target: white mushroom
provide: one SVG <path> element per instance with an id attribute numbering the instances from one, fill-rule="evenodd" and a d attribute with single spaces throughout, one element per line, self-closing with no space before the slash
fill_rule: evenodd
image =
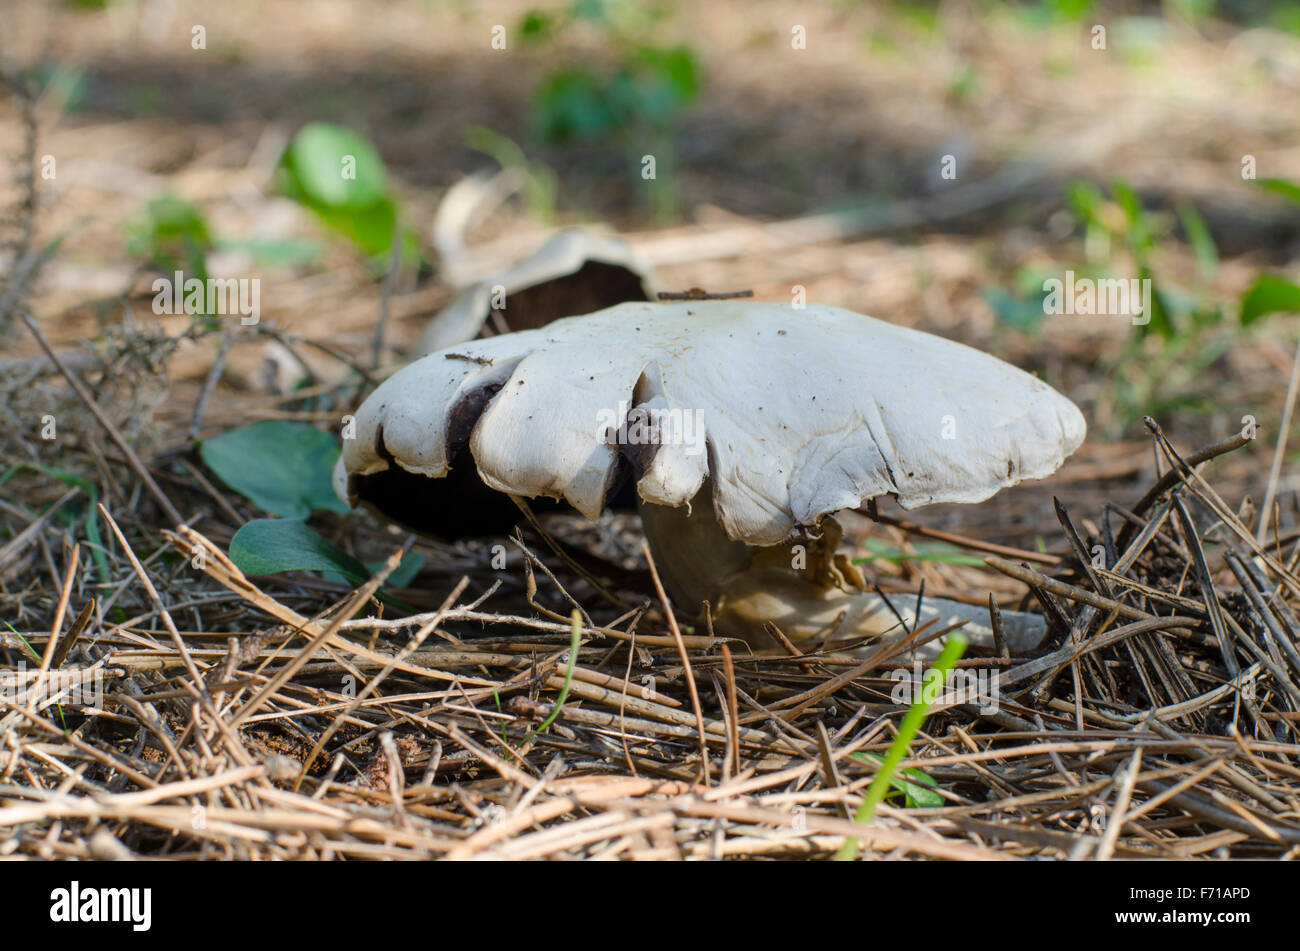
<path id="1" fill-rule="evenodd" d="M 446 533 L 445 521 L 480 517 L 492 493 L 563 500 L 589 518 L 598 518 L 622 475 L 632 475 L 647 537 L 674 603 L 691 611 L 709 599 L 718 631 L 762 642 L 767 620 L 797 642 L 902 634 L 895 610 L 910 624 L 913 598 L 864 595 L 858 571 L 834 549 L 841 533 L 833 514 L 889 493 L 906 509 L 937 502 L 979 502 L 1006 486 L 1051 474 L 1084 439 L 1085 422 L 1074 404 L 1029 374 L 964 345 L 836 308 L 741 301 L 692 301 L 668 304 L 628 303 L 533 330 L 474 341 L 418 359 L 383 383 L 358 410 L 356 439 L 347 441 L 336 477 L 340 494 L 414 527 Z M 967 633 L 988 636 L 987 611 L 931 599 L 921 619 L 967 620 Z M 1006 612 L 1008 644 L 1026 650 L 1043 637 L 1042 619 Z"/>
<path id="2" fill-rule="evenodd" d="M 510 330 L 518 331 L 540 327 L 560 317 L 591 312 L 627 301 L 655 300 L 656 290 L 650 269 L 623 240 L 611 235 L 603 235 L 579 229 L 565 229 L 552 236 L 534 253 L 510 269 L 472 285 L 430 322 L 417 344 L 416 355 L 423 355 L 476 338 L 496 308 Z M 499 305 L 495 299 L 497 295 L 505 295 Z"/>

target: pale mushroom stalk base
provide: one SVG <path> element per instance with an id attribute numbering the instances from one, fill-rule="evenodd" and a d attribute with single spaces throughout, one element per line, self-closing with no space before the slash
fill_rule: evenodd
<path id="1" fill-rule="evenodd" d="M 756 648 L 777 646 L 765 625 L 773 624 L 794 644 L 802 650 L 832 649 L 870 639 L 862 648 L 871 652 L 888 642 L 906 637 L 918 624 L 916 596 L 898 593 L 888 598 L 864 590 L 864 579 L 849 559 L 835 550 L 843 533 L 833 517 L 823 518 L 819 536 L 758 549 L 728 538 L 716 519 L 707 484 L 688 508 L 640 504 L 644 530 L 665 586 L 678 610 L 695 612 L 704 601 L 709 601 L 716 633 L 740 637 Z M 918 623 L 936 622 L 931 631 L 964 621 L 962 630 L 973 645 L 994 647 L 994 636 L 987 607 L 928 597 L 923 599 Z M 1003 635 L 1010 652 L 1017 655 L 1035 649 L 1047 635 L 1044 617 L 1028 612 L 1002 611 Z M 939 653 L 942 638 L 921 646 L 911 656 L 929 660 Z"/>

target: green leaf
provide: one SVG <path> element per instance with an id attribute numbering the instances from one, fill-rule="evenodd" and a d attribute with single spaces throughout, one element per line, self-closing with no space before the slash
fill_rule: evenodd
<path id="1" fill-rule="evenodd" d="M 1111 182 L 1112 193 L 1131 224 L 1138 222 L 1142 217 L 1144 213 L 1143 205 L 1139 197 L 1132 187 L 1122 180 L 1116 179 Z"/>
<path id="2" fill-rule="evenodd" d="M 891 779 L 891 786 L 894 791 L 905 796 L 905 805 L 909 808 L 931 808 L 943 806 L 945 802 L 943 796 L 933 791 L 939 787 L 937 781 L 918 768 L 910 768 L 900 771 L 899 776 L 908 776 L 912 781 L 895 777 Z M 883 756 L 872 753 L 853 753 L 851 756 L 865 762 L 870 759 L 883 764 Z"/>
<path id="3" fill-rule="evenodd" d="M 420 553 L 408 551 L 402 558 L 398 566 L 387 578 L 386 585 L 390 588 L 403 588 L 408 587 L 423 566 L 425 561 L 424 556 Z M 372 575 L 377 574 L 386 563 L 382 560 L 364 562 L 365 569 Z M 349 579 L 341 574 L 331 571 L 323 571 L 322 577 L 330 581 L 346 583 Z"/>
<path id="4" fill-rule="evenodd" d="M 425 560 L 423 555 L 417 552 L 408 551 L 402 558 L 398 566 L 386 579 L 386 585 L 391 588 L 407 588 L 423 567 Z M 385 561 L 365 562 L 367 568 L 372 575 L 377 573 L 384 567 Z"/>
<path id="5" fill-rule="evenodd" d="M 305 518 L 313 509 L 346 513 L 349 509 L 334 493 L 331 480 L 332 470 L 341 451 L 331 434 L 303 423 L 269 420 L 232 430 L 201 442 L 200 453 L 204 462 L 226 485 L 269 513 L 287 518 Z"/>
<path id="6" fill-rule="evenodd" d="M 604 84 L 586 69 L 559 71 L 542 82 L 538 88 L 535 110 L 537 136 L 545 141 L 559 144 L 586 139 L 598 139 L 611 133 L 618 125 L 619 120 L 609 101 Z"/>
<path id="7" fill-rule="evenodd" d="M 1240 321 L 1243 326 L 1248 326 L 1261 317 L 1274 312 L 1300 312 L 1300 287 L 1286 279 L 1271 274 L 1261 274 L 1241 299 Z"/>
<path id="8" fill-rule="evenodd" d="M 555 20 L 546 10 L 533 9 L 526 12 L 519 25 L 518 30 L 524 40 L 530 42 L 538 42 L 552 38 L 554 32 Z"/>
<path id="9" fill-rule="evenodd" d="M 168 273 L 181 269 L 189 277 L 206 280 L 206 255 L 214 246 L 208 226 L 197 206 L 169 195 L 150 201 L 143 217 L 128 225 L 128 253 L 150 265 Z"/>
<path id="10" fill-rule="evenodd" d="M 1256 181 L 1257 186 L 1274 192 L 1296 202 L 1300 202 L 1300 183 L 1280 178 L 1264 178 Z"/>
<path id="11" fill-rule="evenodd" d="M 680 46 L 666 49 L 643 47 L 635 53 L 634 64 L 645 73 L 651 87 L 652 108 L 658 111 L 669 112 L 694 100 L 698 95 L 702 84 L 700 67 L 696 56 L 689 48 Z"/>
<path id="12" fill-rule="evenodd" d="M 1033 300 L 1012 294 L 1001 288 L 993 286 L 981 288 L 981 295 L 994 311 L 996 315 L 1003 323 L 1025 333 L 1034 333 L 1040 330 L 1045 318 L 1042 294 Z"/>
<path id="13" fill-rule="evenodd" d="M 228 553 L 235 565 L 247 575 L 266 575 L 298 570 L 335 572 L 356 586 L 364 583 L 369 577 L 366 566 L 309 528 L 302 519 L 278 519 L 257 519 L 242 526 L 231 540 Z"/>
<path id="14" fill-rule="evenodd" d="M 536 134 L 542 139 L 556 143 L 598 139 L 629 131 L 645 122 L 663 128 L 675 113 L 697 97 L 702 84 L 701 68 L 695 54 L 687 47 L 664 48 L 642 45 L 634 48 L 623 66 L 612 74 L 598 75 L 583 67 L 555 72 L 538 86 L 536 105 Z"/>
<path id="15" fill-rule="evenodd" d="M 1300 36 L 1300 3 L 1286 2 L 1277 5 L 1272 11 L 1270 19 L 1274 27 L 1281 31 Z"/>
<path id="16" fill-rule="evenodd" d="M 362 209 L 325 207 L 313 208 L 326 225 L 344 235 L 370 255 L 383 255 L 391 248 L 396 216 L 396 205 L 389 199 L 385 198 L 372 205 Z"/>
<path id="17" fill-rule="evenodd" d="M 417 234 L 408 225 L 398 229 L 398 206 L 388 185 L 386 169 L 376 149 L 361 135 L 345 127 L 312 122 L 297 133 L 281 160 L 280 187 L 290 197 L 314 211 L 327 226 L 343 234 L 371 256 L 370 267 L 378 275 L 388 271 L 390 250 L 396 233 L 399 237 L 402 259 L 408 266 L 419 267 L 424 261 Z"/>
<path id="18" fill-rule="evenodd" d="M 1156 281 L 1150 268 L 1144 267 L 1139 270 L 1139 280 L 1150 280 L 1149 322 L 1146 326 L 1147 332 L 1154 332 L 1167 341 L 1173 339 L 1177 334 L 1173 316 L 1175 312 L 1170 300 Z"/>
<path id="19" fill-rule="evenodd" d="M 282 159 L 282 166 L 289 175 L 291 192 L 306 203 L 324 208 L 360 210 L 368 208 L 388 197 L 387 172 L 378 152 L 365 137 L 343 126 L 317 122 L 305 126 L 295 135 Z"/>
<path id="20" fill-rule="evenodd" d="M 1080 223 L 1086 225 L 1100 223 L 1101 208 L 1105 200 L 1103 195 L 1097 187 L 1088 181 L 1077 181 L 1070 184 L 1067 190 L 1067 201 Z"/>
<path id="21" fill-rule="evenodd" d="M 1218 266 L 1218 252 L 1208 227 L 1191 202 L 1184 202 L 1179 205 L 1178 212 L 1185 232 L 1197 261 L 1198 271 L 1202 280 L 1210 280 Z"/>
<path id="22" fill-rule="evenodd" d="M 1111 182 L 1112 192 L 1116 202 L 1123 211 L 1128 224 L 1127 232 L 1125 236 L 1130 248 L 1139 261 L 1143 260 L 1145 253 L 1153 249 L 1156 245 L 1151 218 L 1145 210 L 1140 197 L 1132 187 L 1122 180 L 1117 179 Z"/>

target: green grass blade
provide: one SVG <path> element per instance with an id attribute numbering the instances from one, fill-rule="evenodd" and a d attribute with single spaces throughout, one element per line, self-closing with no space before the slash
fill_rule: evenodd
<path id="1" fill-rule="evenodd" d="M 960 632 L 954 632 L 947 640 L 927 679 L 919 697 L 913 703 L 904 717 L 898 731 L 853 820 L 861 825 L 870 822 L 877 807 L 887 794 L 898 766 L 906 756 L 911 743 L 923 722 L 930 706 L 939 696 L 951 670 L 966 648 L 968 641 Z M 856 857 L 859 847 L 859 838 L 849 837 L 835 856 L 835 861 L 851 861 Z"/>
<path id="2" fill-rule="evenodd" d="M 546 730 L 557 718 L 567 698 L 576 664 L 582 631 L 581 617 L 576 608 L 571 615 L 572 625 L 571 638 L 568 662 L 564 683 L 560 694 L 551 713 L 541 725 L 530 733 L 524 742 L 525 745 L 535 737 Z"/>

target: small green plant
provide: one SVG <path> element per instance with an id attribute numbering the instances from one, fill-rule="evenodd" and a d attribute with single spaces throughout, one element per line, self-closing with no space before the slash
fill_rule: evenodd
<path id="1" fill-rule="evenodd" d="M 1285 312 L 1300 313 L 1300 285 L 1279 275 L 1261 273 L 1243 296 L 1240 309 L 1240 320 L 1244 327 L 1268 314 Z M 1267 178 L 1256 181 L 1258 186 L 1300 205 L 1300 183 L 1278 178 Z"/>
<path id="2" fill-rule="evenodd" d="M 174 272 L 182 271 L 186 278 L 208 279 L 207 259 L 213 251 L 238 250 L 247 253 L 260 264 L 276 267 L 291 266 L 313 262 L 320 256 L 320 248 L 313 244 L 299 241 L 272 241 L 225 239 L 213 233 L 200 209 L 191 203 L 171 195 L 149 201 L 142 213 L 127 225 L 127 252 L 139 262 L 172 278 Z"/>
<path id="3" fill-rule="evenodd" d="M 920 769 L 915 767 L 902 770 L 890 780 L 891 790 L 885 799 L 901 799 L 906 808 L 932 808 L 942 806 L 944 802 L 943 796 L 932 790 L 938 787 L 937 781 Z M 882 764 L 885 758 L 878 754 L 854 753 L 851 757 L 861 761 Z"/>
<path id="4" fill-rule="evenodd" d="M 207 221 L 198 208 L 190 203 L 171 196 L 165 196 L 149 202 L 143 215 L 128 226 L 128 253 L 147 265 L 170 275 L 175 271 L 182 271 L 189 277 L 207 280 L 207 255 L 215 246 Z"/>
<path id="5" fill-rule="evenodd" d="M 522 174 L 524 182 L 524 200 L 530 212 L 542 223 L 548 224 L 554 221 L 558 189 L 555 173 L 546 165 L 529 160 L 517 143 L 505 136 L 483 126 L 471 126 L 465 133 L 466 144 L 471 148 L 493 159 L 504 169 L 514 169 Z"/>
<path id="6" fill-rule="evenodd" d="M 1114 430 L 1130 427 L 1145 415 L 1160 416 L 1178 408 L 1208 409 L 1211 395 L 1205 388 L 1203 371 L 1230 349 L 1236 329 L 1226 320 L 1223 305 L 1215 300 L 1209 286 L 1217 267 L 1217 250 L 1206 226 L 1190 203 L 1180 205 L 1175 214 L 1147 210 L 1138 195 L 1126 182 L 1114 181 L 1109 198 L 1090 183 L 1076 183 L 1069 192 L 1070 205 L 1084 227 L 1087 264 L 1092 271 L 1107 271 L 1126 262 L 1143 282 L 1149 281 L 1148 323 L 1127 335 L 1120 351 L 1103 362 L 1103 371 L 1112 384 L 1102 390 L 1099 417 Z M 1156 260 L 1161 241 L 1170 235 L 1179 223 L 1197 261 L 1196 284 L 1187 288 L 1175 286 L 1158 272 Z"/>
<path id="7" fill-rule="evenodd" d="M 1084 262 L 1070 270 L 1076 283 L 1114 283 L 1119 273 L 1133 274 L 1144 290 L 1145 310 L 1119 348 L 1103 357 L 1098 367 L 1109 384 L 1099 392 L 1096 416 L 1098 427 L 1113 434 L 1124 431 L 1146 415 L 1158 416 L 1178 408 L 1207 409 L 1211 400 L 1202 371 L 1226 353 L 1240 329 L 1286 300 L 1284 288 L 1274 282 L 1260 285 L 1254 300 L 1244 298 L 1237 323 L 1227 318 L 1224 302 L 1217 300 L 1211 286 L 1218 266 L 1217 250 L 1207 225 L 1190 203 L 1180 203 L 1173 212 L 1148 210 L 1134 189 L 1118 179 L 1105 191 L 1090 182 L 1076 182 L 1068 188 L 1067 203 L 1083 231 Z M 985 287 L 983 294 L 1003 323 L 1030 335 L 1041 332 L 1049 294 L 1044 276 L 1060 279 L 1061 275 L 1027 268 L 1017 275 L 1015 291 Z M 1196 262 L 1195 279 L 1189 286 L 1180 286 L 1167 279 L 1160 266 L 1160 246 L 1179 226 Z"/>
<path id="8" fill-rule="evenodd" d="M 318 122 L 305 125 L 292 139 L 280 161 L 279 186 L 282 192 L 312 210 L 326 226 L 346 237 L 369 257 L 372 269 L 377 275 L 387 270 L 394 240 L 400 241 L 402 262 L 416 268 L 424 261 L 415 231 L 401 222 L 399 204 L 389 184 L 387 170 L 376 148 L 363 136 L 346 127 Z"/>
<path id="9" fill-rule="evenodd" d="M 549 716 L 535 729 L 528 734 L 524 741 L 524 745 L 528 744 L 532 739 L 545 731 L 558 717 L 567 699 L 576 665 L 581 638 L 582 628 L 580 612 L 575 608 L 571 613 L 571 637 L 567 660 L 565 679 L 560 693 Z"/>
<path id="10" fill-rule="evenodd" d="M 926 680 L 918 696 L 904 716 L 897 733 L 883 759 L 854 818 L 855 823 L 865 824 L 870 822 L 878 806 L 885 798 L 894 783 L 898 766 L 906 756 L 929 708 L 939 697 L 949 674 L 964 652 L 968 641 L 959 631 L 948 636 L 941 651 L 932 668 L 927 671 Z M 860 841 L 855 837 L 849 837 L 835 855 L 836 861 L 851 861 L 857 857 Z"/>
<path id="11" fill-rule="evenodd" d="M 360 585 L 383 563 L 362 563 L 309 527 L 306 520 L 315 512 L 345 513 L 350 510 L 333 492 L 330 475 L 341 451 L 331 434 L 302 423 L 269 420 L 232 430 L 203 441 L 200 445 L 201 460 L 223 483 L 266 512 L 280 517 L 255 519 L 237 529 L 228 550 L 232 562 L 247 574 L 255 576 L 302 570 L 319 571 L 325 578 Z M 423 556 L 408 552 L 387 581 L 391 588 L 406 587 L 423 566 Z M 397 603 L 385 594 L 379 597 Z"/>
<path id="12" fill-rule="evenodd" d="M 667 17 L 669 6 L 661 3 L 635 3 L 628 0 L 574 0 L 558 14 L 532 9 L 520 22 L 518 32 L 529 44 L 559 46 L 568 36 L 583 31 L 598 33 L 601 47 L 614 52 L 611 60 L 603 66 L 573 66 L 554 71 L 544 76 L 535 93 L 533 125 L 536 137 L 553 145 L 616 142 L 643 177 L 647 174 L 645 156 L 654 157 L 654 175 L 647 178 L 653 215 L 660 221 L 677 217 L 676 196 L 672 183 L 674 155 L 673 136 L 677 116 L 698 98 L 703 80 L 699 58 L 688 46 L 650 43 L 657 23 Z"/>

